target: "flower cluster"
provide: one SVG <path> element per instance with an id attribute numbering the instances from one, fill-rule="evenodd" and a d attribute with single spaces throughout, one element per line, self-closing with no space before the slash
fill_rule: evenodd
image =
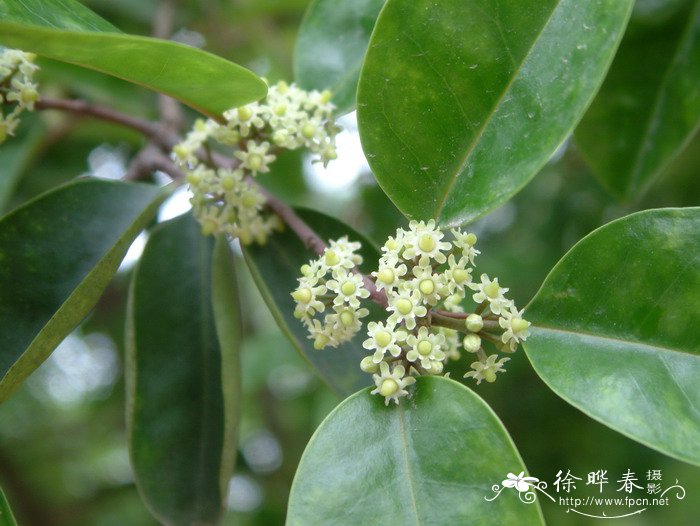
<path id="1" fill-rule="evenodd" d="M 38 67 L 34 62 L 35 55 L 18 50 L 0 48 L 0 143 L 4 142 L 8 136 L 12 136 L 19 124 L 19 115 L 25 110 L 32 111 L 38 98 L 37 84 L 32 82 L 32 78 Z M 6 105 L 13 109 L 6 115 L 1 108 Z"/>
<path id="2" fill-rule="evenodd" d="M 270 171 L 270 165 L 276 158 L 280 150 L 306 148 L 319 156 L 318 161 L 325 164 L 336 158 L 335 136 L 339 130 L 333 119 L 330 92 L 306 91 L 282 81 L 269 88 L 266 99 L 224 112 L 225 124 L 220 124 L 212 120 L 198 121 L 184 140 L 173 148 L 173 158 L 185 171 L 193 196 L 191 201 L 195 215 L 200 222 L 205 235 L 221 232 L 240 239 L 243 244 L 264 243 L 270 232 L 280 225 L 276 216 L 261 214 L 266 200 L 258 188 L 250 182 L 250 178 Z M 237 161 L 235 168 L 214 168 L 204 161 L 206 154 L 203 149 L 211 141 L 234 149 L 233 155 Z"/>
<path id="3" fill-rule="evenodd" d="M 360 300 L 369 298 L 369 292 L 364 285 L 362 275 L 354 271 L 355 267 L 362 263 L 362 257 L 355 252 L 360 248 L 360 243 L 348 241 L 347 236 L 331 242 L 323 255 L 302 267 L 302 277 L 298 279 L 299 285 L 291 294 L 296 303 L 294 316 L 303 321 L 309 332 L 309 338 L 314 340 L 314 346 L 317 350 L 327 346 L 335 347 L 342 343 L 351 339 L 361 328 L 361 319 L 369 314 L 369 310 L 360 307 Z M 323 323 L 316 317 L 324 313 Z"/>
<path id="4" fill-rule="evenodd" d="M 386 293 L 386 320 L 367 323 L 367 336 L 362 345 L 370 354 L 361 361 L 361 370 L 372 374 L 376 387 L 371 393 L 384 396 L 386 404 L 407 395 L 406 387 L 412 384 L 416 375 L 442 375 L 448 359 L 459 360 L 463 350 L 476 357 L 465 376 L 474 378 L 479 385 L 483 379 L 492 383 L 509 358 L 499 358 L 497 354 L 486 355 L 484 344 L 488 341 L 497 351 L 510 353 L 515 351 L 519 343 L 528 337 L 530 323 L 523 318 L 523 314 L 506 295 L 508 289 L 501 286 L 498 280 L 482 273 L 478 281 L 473 278 L 475 259 L 480 253 L 475 247 L 477 239 L 474 234 L 452 228 L 450 238 L 431 221 L 412 221 L 407 229 L 398 229 L 395 236 L 388 239 L 383 247 L 377 270 L 372 273 L 376 290 Z M 300 288 L 292 294 L 298 300 L 306 300 L 296 308 L 302 314 L 312 307 L 312 300 L 323 295 L 328 287 L 304 280 L 315 275 L 316 267 L 305 266 Z M 331 339 L 325 336 L 315 341 L 317 348 L 330 344 Z M 475 304 L 469 313 L 465 308 L 471 299 Z"/>

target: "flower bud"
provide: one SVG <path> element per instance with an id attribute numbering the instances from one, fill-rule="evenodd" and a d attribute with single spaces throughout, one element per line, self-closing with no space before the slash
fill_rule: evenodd
<path id="1" fill-rule="evenodd" d="M 301 288 L 291 293 L 292 297 L 298 302 L 304 304 L 308 304 L 312 298 L 312 294 L 310 288 Z"/>
<path id="2" fill-rule="evenodd" d="M 251 109 L 245 106 L 241 107 L 240 106 L 237 110 L 238 118 L 242 121 L 244 122 L 248 120 L 252 117 L 253 113 Z"/>
<path id="3" fill-rule="evenodd" d="M 374 363 L 371 356 L 367 356 L 361 360 L 360 365 L 361 370 L 366 373 L 376 373 L 379 369 L 379 364 Z"/>
<path id="4" fill-rule="evenodd" d="M 466 351 L 474 353 L 478 351 L 481 347 L 481 339 L 478 335 L 474 334 L 467 334 L 463 340 L 463 346 Z"/>
<path id="5" fill-rule="evenodd" d="M 472 332 L 479 332 L 483 327 L 483 318 L 478 314 L 473 313 L 468 316 L 465 321 L 465 325 L 467 329 Z"/>

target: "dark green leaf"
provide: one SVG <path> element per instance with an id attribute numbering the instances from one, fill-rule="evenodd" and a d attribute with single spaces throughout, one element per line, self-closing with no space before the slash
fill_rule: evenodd
<path id="1" fill-rule="evenodd" d="M 674 19 L 669 25 L 646 32 L 638 32 L 625 39 L 600 91 L 575 133 L 576 141 L 588 163 L 606 188 L 617 198 L 624 201 L 633 200 L 644 193 L 694 135 L 700 125 L 700 0 L 695 0 L 692 11 Z"/>
<path id="2" fill-rule="evenodd" d="M 632 0 L 538 0 L 508 1 L 474 0 L 416 1 L 389 0 L 379 16 L 362 71 L 358 92 L 358 118 L 363 147 L 380 185 L 401 211 L 410 217 L 435 218 L 444 224 L 460 224 L 474 219 L 506 201 L 532 178 L 573 129 L 600 84 L 621 37 L 632 6 Z"/>
<path id="3" fill-rule="evenodd" d="M 0 401 L 4 401 L 23 380 L 50 355 L 55 348 L 82 320 L 94 305 L 113 276 L 133 240 L 152 218 L 166 193 L 153 186 L 83 178 L 45 194 L 15 210 L 0 220 L 0 343 Z"/>
<path id="4" fill-rule="evenodd" d="M 597 230 L 579 242 L 554 268 L 525 312 L 534 327 L 524 346 L 537 373 L 562 398 L 604 424 L 648 446 L 685 461 L 700 464 L 700 326 L 697 322 L 700 302 L 700 208 L 652 210 L 638 213 L 613 222 Z"/>
<path id="5" fill-rule="evenodd" d="M 233 465 L 240 385 L 239 353 L 240 325 L 237 292 L 230 250 L 224 239 L 219 240 L 212 256 L 213 241 L 200 235 L 200 225 L 188 213 L 159 226 L 152 232 L 134 276 L 130 294 L 127 332 L 128 344 L 126 371 L 128 384 L 127 417 L 131 458 L 139 490 L 152 513 L 163 523 L 171 525 L 211 524 L 217 523 L 225 504 L 225 497 Z"/>
<path id="6" fill-rule="evenodd" d="M 351 341 L 336 348 L 314 349 L 312 340 L 307 339 L 308 332 L 301 322 L 293 316 L 295 303 L 289 294 L 298 286 L 297 279 L 300 275 L 300 267 L 317 256 L 307 249 L 293 232 L 288 229 L 272 236 L 264 246 L 249 246 L 243 252 L 256 284 L 282 331 L 327 384 L 339 395 L 345 396 L 369 384 L 372 380 L 359 369 L 359 362 L 368 354 L 361 346 L 364 337 L 362 331 Z M 367 273 L 375 269 L 380 255 L 372 243 L 346 225 L 321 213 L 305 210 L 296 211 L 325 240 L 336 239 L 348 234 L 350 240 L 362 241 L 363 271 Z M 378 311 L 372 306 L 371 316 Z"/>
<path id="7" fill-rule="evenodd" d="M 0 489 L 0 526 L 17 526 L 16 522 L 13 515 L 8 502 L 1 488 Z"/>
<path id="8" fill-rule="evenodd" d="M 506 490 L 492 502 L 484 499 L 494 497 L 492 486 L 500 483 L 510 473 L 518 474 L 525 470 L 522 460 L 502 424 L 488 406 L 473 392 L 459 383 L 440 377 L 420 377 L 417 381 L 413 397 L 396 406 L 385 407 L 383 398 L 363 390 L 344 401 L 323 422 L 310 441 L 302 458 L 291 490 L 287 524 L 291 526 L 379 524 L 430 525 L 461 525 L 472 524 L 531 525 L 544 524 L 538 504 L 526 504 L 520 501 L 515 490 Z"/>
<path id="9" fill-rule="evenodd" d="M 4 212 L 13 195 L 16 187 L 46 133 L 46 129 L 40 121 L 31 117 L 23 118 L 23 124 L 20 130 L 20 135 L 0 145 L 0 213 Z"/>
<path id="10" fill-rule="evenodd" d="M 171 96 L 207 115 L 220 119 L 225 110 L 265 97 L 266 84 L 249 70 L 207 52 L 174 42 L 118 33 L 113 26 L 82 6 L 75 8 L 76 2 L 67 0 L 26 0 L 19 2 L 0 0 L 0 44 L 21 49 L 54 59 L 105 73 Z"/>
<path id="11" fill-rule="evenodd" d="M 309 6 L 301 26 L 294 54 L 294 71 L 296 80 L 304 89 L 330 89 L 333 93 L 333 100 L 339 114 L 351 111 L 355 105 L 355 99 L 360 70 L 368 45 L 370 36 L 379 12 L 386 0 L 315 0 Z"/>

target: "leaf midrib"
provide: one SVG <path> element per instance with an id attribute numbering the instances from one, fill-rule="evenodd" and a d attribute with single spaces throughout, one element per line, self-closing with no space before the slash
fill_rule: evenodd
<path id="1" fill-rule="evenodd" d="M 493 119 L 499 107 L 520 75 L 520 73 L 527 62 L 542 35 L 549 25 L 555 13 L 566 0 L 560 0 L 553 8 L 542 27 L 533 40 L 523 58 L 506 85 L 503 91 L 495 103 L 475 137 L 467 148 L 458 169 L 454 173 L 445 187 L 445 191 L 434 213 L 434 217 L 441 215 L 444 210 L 447 199 L 451 192 L 459 177 L 464 171 L 472 154 L 478 145 L 486 130 Z"/>
<path id="2" fill-rule="evenodd" d="M 410 493 L 412 507 L 415 517 L 415 524 L 420 526 L 421 522 L 418 513 L 415 483 L 411 466 L 408 456 L 408 436 L 406 430 L 404 408 L 401 404 L 397 409 L 398 416 L 400 427 L 400 431 L 402 455 L 405 465 L 405 471 Z"/>
<path id="3" fill-rule="evenodd" d="M 674 349 L 658 345 L 640 342 L 633 340 L 626 340 L 603 334 L 599 334 L 565 328 L 549 327 L 533 323 L 533 327 L 546 332 L 550 332 L 567 334 L 589 338 L 596 340 L 601 340 L 619 344 L 626 347 L 641 347 L 650 351 L 675 353 L 700 359 L 700 354 L 677 349 Z"/>

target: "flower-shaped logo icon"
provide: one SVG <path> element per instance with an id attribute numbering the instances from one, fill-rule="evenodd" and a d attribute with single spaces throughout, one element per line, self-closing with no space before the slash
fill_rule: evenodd
<path id="1" fill-rule="evenodd" d="M 510 488 L 515 488 L 520 493 L 528 491 L 533 484 L 539 482 L 539 479 L 532 477 L 525 477 L 524 472 L 520 472 L 517 476 L 512 473 L 507 473 L 507 479 L 503 480 L 502 483 L 503 487 Z"/>

